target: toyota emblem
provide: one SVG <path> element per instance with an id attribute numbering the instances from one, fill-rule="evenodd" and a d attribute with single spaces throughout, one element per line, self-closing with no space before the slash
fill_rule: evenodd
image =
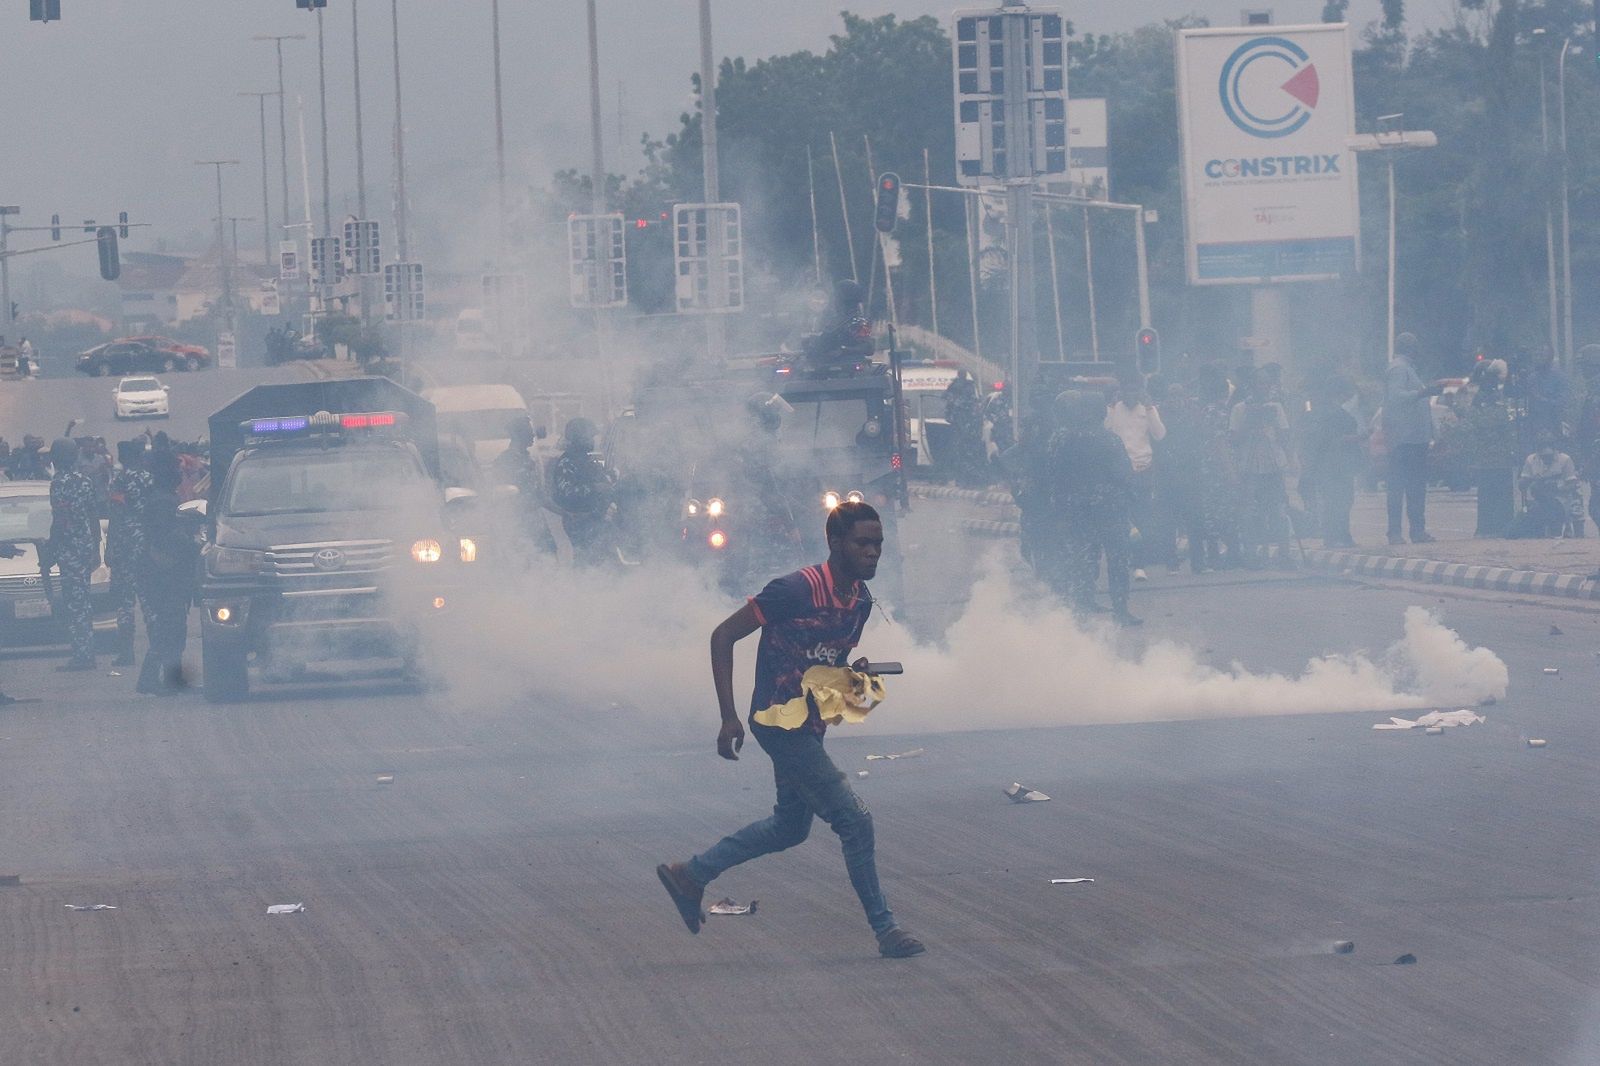
<path id="1" fill-rule="evenodd" d="M 337 571 L 343 567 L 345 560 L 345 554 L 338 549 L 328 548 L 316 552 L 313 557 L 313 563 L 316 569 L 323 571 Z"/>
<path id="2" fill-rule="evenodd" d="M 23 579 L 22 584 L 27 587 L 38 587 L 41 583 L 41 579 L 36 576 L 28 576 Z"/>

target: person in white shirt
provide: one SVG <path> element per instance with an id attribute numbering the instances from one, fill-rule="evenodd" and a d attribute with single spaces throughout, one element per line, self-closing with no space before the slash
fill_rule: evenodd
<path id="1" fill-rule="evenodd" d="M 1155 520 L 1154 509 L 1154 444 L 1166 437 L 1166 429 L 1156 408 L 1145 394 L 1145 378 L 1135 367 L 1124 367 L 1119 373 L 1119 387 L 1107 410 L 1103 425 L 1121 440 L 1133 470 L 1130 492 L 1130 515 L 1134 528 L 1142 532 L 1132 546 L 1133 579 L 1141 581 L 1147 579 L 1145 568 L 1151 561 Z"/>

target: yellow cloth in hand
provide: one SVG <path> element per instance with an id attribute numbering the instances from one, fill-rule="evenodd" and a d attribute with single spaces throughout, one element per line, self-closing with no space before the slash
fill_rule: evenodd
<path id="1" fill-rule="evenodd" d="M 813 666 L 806 670 L 801 679 L 802 695 L 784 703 L 771 706 L 754 714 L 753 719 L 757 724 L 788 730 L 798 729 L 808 721 L 811 707 L 815 706 L 821 719 L 828 724 L 857 723 L 865 720 L 869 712 L 885 698 L 886 689 L 882 678 L 858 672 L 847 667 Z"/>

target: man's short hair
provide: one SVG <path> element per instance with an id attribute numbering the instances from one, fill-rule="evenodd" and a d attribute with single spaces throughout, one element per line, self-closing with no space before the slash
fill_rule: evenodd
<path id="1" fill-rule="evenodd" d="M 879 513 L 870 505 L 864 502 L 844 501 L 834 508 L 827 517 L 825 529 L 827 539 L 831 542 L 834 538 L 848 536 L 855 525 L 863 521 L 882 521 Z"/>

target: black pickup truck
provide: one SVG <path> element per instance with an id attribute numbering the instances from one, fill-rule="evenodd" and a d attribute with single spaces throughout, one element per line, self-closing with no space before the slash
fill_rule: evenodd
<path id="1" fill-rule="evenodd" d="M 451 531 L 451 510 L 472 494 L 441 485 L 433 405 L 385 378 L 356 378 L 254 387 L 210 418 L 211 484 L 204 506 L 210 535 L 202 556 L 200 593 L 205 695 L 213 702 L 237 700 L 248 694 L 252 659 L 271 677 L 294 676 L 308 662 L 398 658 L 407 670 L 419 670 L 435 627 L 446 624 L 477 553 L 476 543 Z"/>

